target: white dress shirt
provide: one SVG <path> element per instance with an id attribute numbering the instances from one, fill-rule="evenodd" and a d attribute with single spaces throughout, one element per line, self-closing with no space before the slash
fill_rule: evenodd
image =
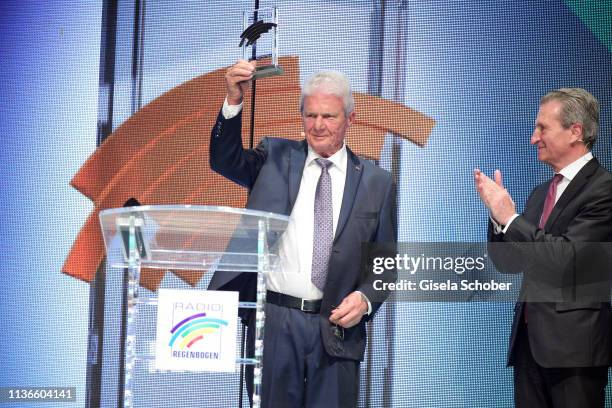
<path id="1" fill-rule="evenodd" d="M 558 172 L 564 177 L 557 186 L 556 196 L 555 199 L 555 203 L 557 202 L 569 184 L 575 177 L 578 173 L 589 161 L 593 159 L 593 156 L 591 152 L 589 152 L 584 155 Z"/>
<path id="2" fill-rule="evenodd" d="M 321 299 L 323 294 L 311 281 L 314 232 L 314 205 L 316 188 L 321 172 L 321 168 L 314 160 L 320 156 L 309 147 L 297 197 L 291 213 L 288 227 L 281 239 L 279 252 L 281 265 L 279 272 L 269 275 L 267 282 L 268 289 L 274 291 L 305 299 Z M 333 163 L 328 169 L 331 178 L 332 188 L 333 230 L 334 236 L 337 227 L 346 177 L 347 159 L 346 147 L 344 145 L 339 151 L 327 158 Z"/>
<path id="3" fill-rule="evenodd" d="M 287 229 L 281 238 L 279 247 L 280 269 L 267 277 L 267 289 L 300 298 L 312 300 L 321 299 L 324 294 L 311 282 L 314 224 L 314 203 L 316 187 L 321 173 L 321 168 L 314 160 L 320 156 L 308 145 L 308 151 L 297 197 L 291 213 Z M 333 232 L 335 234 L 340 212 L 346 178 L 347 160 L 346 146 L 344 144 L 341 149 L 328 158 L 333 163 L 328 169 L 331 178 L 332 186 Z M 226 98 L 222 110 L 223 115 L 227 120 L 235 117 L 242 110 L 242 105 L 229 105 Z"/>

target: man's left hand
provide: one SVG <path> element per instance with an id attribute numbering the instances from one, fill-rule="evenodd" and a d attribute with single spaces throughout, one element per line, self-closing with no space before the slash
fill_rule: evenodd
<path id="1" fill-rule="evenodd" d="M 494 180 L 487 176 L 478 169 L 474 171 L 474 177 L 475 185 L 481 199 L 490 211 L 493 219 L 500 225 L 506 225 L 509 220 L 513 217 L 516 212 L 516 206 L 510 195 L 503 185 L 501 172 L 495 169 Z"/>
<path id="2" fill-rule="evenodd" d="M 333 309 L 329 319 L 331 323 L 336 324 L 344 328 L 349 328 L 354 326 L 360 322 L 362 317 L 368 310 L 368 305 L 359 292 L 353 292 L 346 297 L 345 297 L 338 307 Z"/>

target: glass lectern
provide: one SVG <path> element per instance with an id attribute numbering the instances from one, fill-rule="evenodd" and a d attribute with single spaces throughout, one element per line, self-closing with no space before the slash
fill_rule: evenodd
<path id="1" fill-rule="evenodd" d="M 141 280 L 144 273 L 149 270 L 173 272 L 193 285 L 205 274 L 211 274 L 216 271 L 243 272 L 257 273 L 257 294 L 255 302 L 240 302 L 240 307 L 256 309 L 255 355 L 248 358 L 238 358 L 236 363 L 254 365 L 254 379 L 253 406 L 258 407 L 260 403 L 261 374 L 263 346 L 264 310 L 266 290 L 265 280 L 267 275 L 276 269 L 279 263 L 278 250 L 280 237 L 288 225 L 288 217 L 272 213 L 221 207 L 173 205 L 169 206 L 145 206 L 106 210 L 99 213 L 107 254 L 107 263 L 111 270 L 119 269 L 127 273 L 127 299 L 123 317 L 125 325 L 123 387 L 123 407 L 135 407 L 135 396 L 134 371 L 137 365 L 154 361 L 154 325 L 157 297 L 154 291 L 141 291 Z M 150 363 L 149 370 L 153 376 L 156 371 Z M 196 373 L 205 377 L 209 373 Z M 145 305 L 150 309 L 140 310 Z"/>

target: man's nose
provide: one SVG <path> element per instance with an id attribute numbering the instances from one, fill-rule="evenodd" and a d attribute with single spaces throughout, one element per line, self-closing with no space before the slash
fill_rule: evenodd
<path id="1" fill-rule="evenodd" d="M 538 131 L 534 131 L 532 134 L 530 141 L 530 142 L 532 145 L 537 144 L 540 140 L 539 132 Z"/>
<path id="2" fill-rule="evenodd" d="M 324 126 L 324 121 L 322 117 L 323 116 L 317 116 L 315 120 L 315 128 L 320 129 L 322 129 Z"/>

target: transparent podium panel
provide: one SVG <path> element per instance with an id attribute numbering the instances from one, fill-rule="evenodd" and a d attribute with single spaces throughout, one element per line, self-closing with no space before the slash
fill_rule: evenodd
<path id="1" fill-rule="evenodd" d="M 174 327 L 177 331 L 171 343 L 179 337 L 178 326 L 183 330 L 181 342 L 186 345 L 190 340 L 188 333 L 194 338 L 190 343 L 207 340 L 212 337 L 195 336 L 199 333 L 213 333 L 228 322 L 198 308 L 207 307 L 190 301 L 192 295 L 201 296 L 214 272 L 255 273 L 257 278 L 257 293 L 255 302 L 240 302 L 238 307 L 255 309 L 255 356 L 237 357 L 234 366 L 253 365 L 254 372 L 253 406 L 260 406 L 260 396 L 266 276 L 278 268 L 280 238 L 287 227 L 289 218 L 281 215 L 249 210 L 220 207 L 174 205 L 170 206 L 145 206 L 106 210 L 99 213 L 107 254 L 107 273 L 123 276 L 124 288 L 121 363 L 119 369 L 121 402 L 124 407 L 183 406 L 237 406 L 239 390 L 242 386 L 237 374 L 221 372 L 181 370 L 161 370 L 156 368 L 157 332 L 158 321 L 175 312 L 166 309 L 158 314 L 163 301 L 171 294 L 185 297 L 183 308 L 191 308 L 193 313 Z M 228 382 L 235 382 L 235 394 L 227 395 Z M 230 340 L 236 342 L 236 351 L 240 351 L 240 338 L 235 336 Z M 234 312 L 230 320 L 238 320 Z M 214 293 L 203 294 L 213 297 Z"/>

